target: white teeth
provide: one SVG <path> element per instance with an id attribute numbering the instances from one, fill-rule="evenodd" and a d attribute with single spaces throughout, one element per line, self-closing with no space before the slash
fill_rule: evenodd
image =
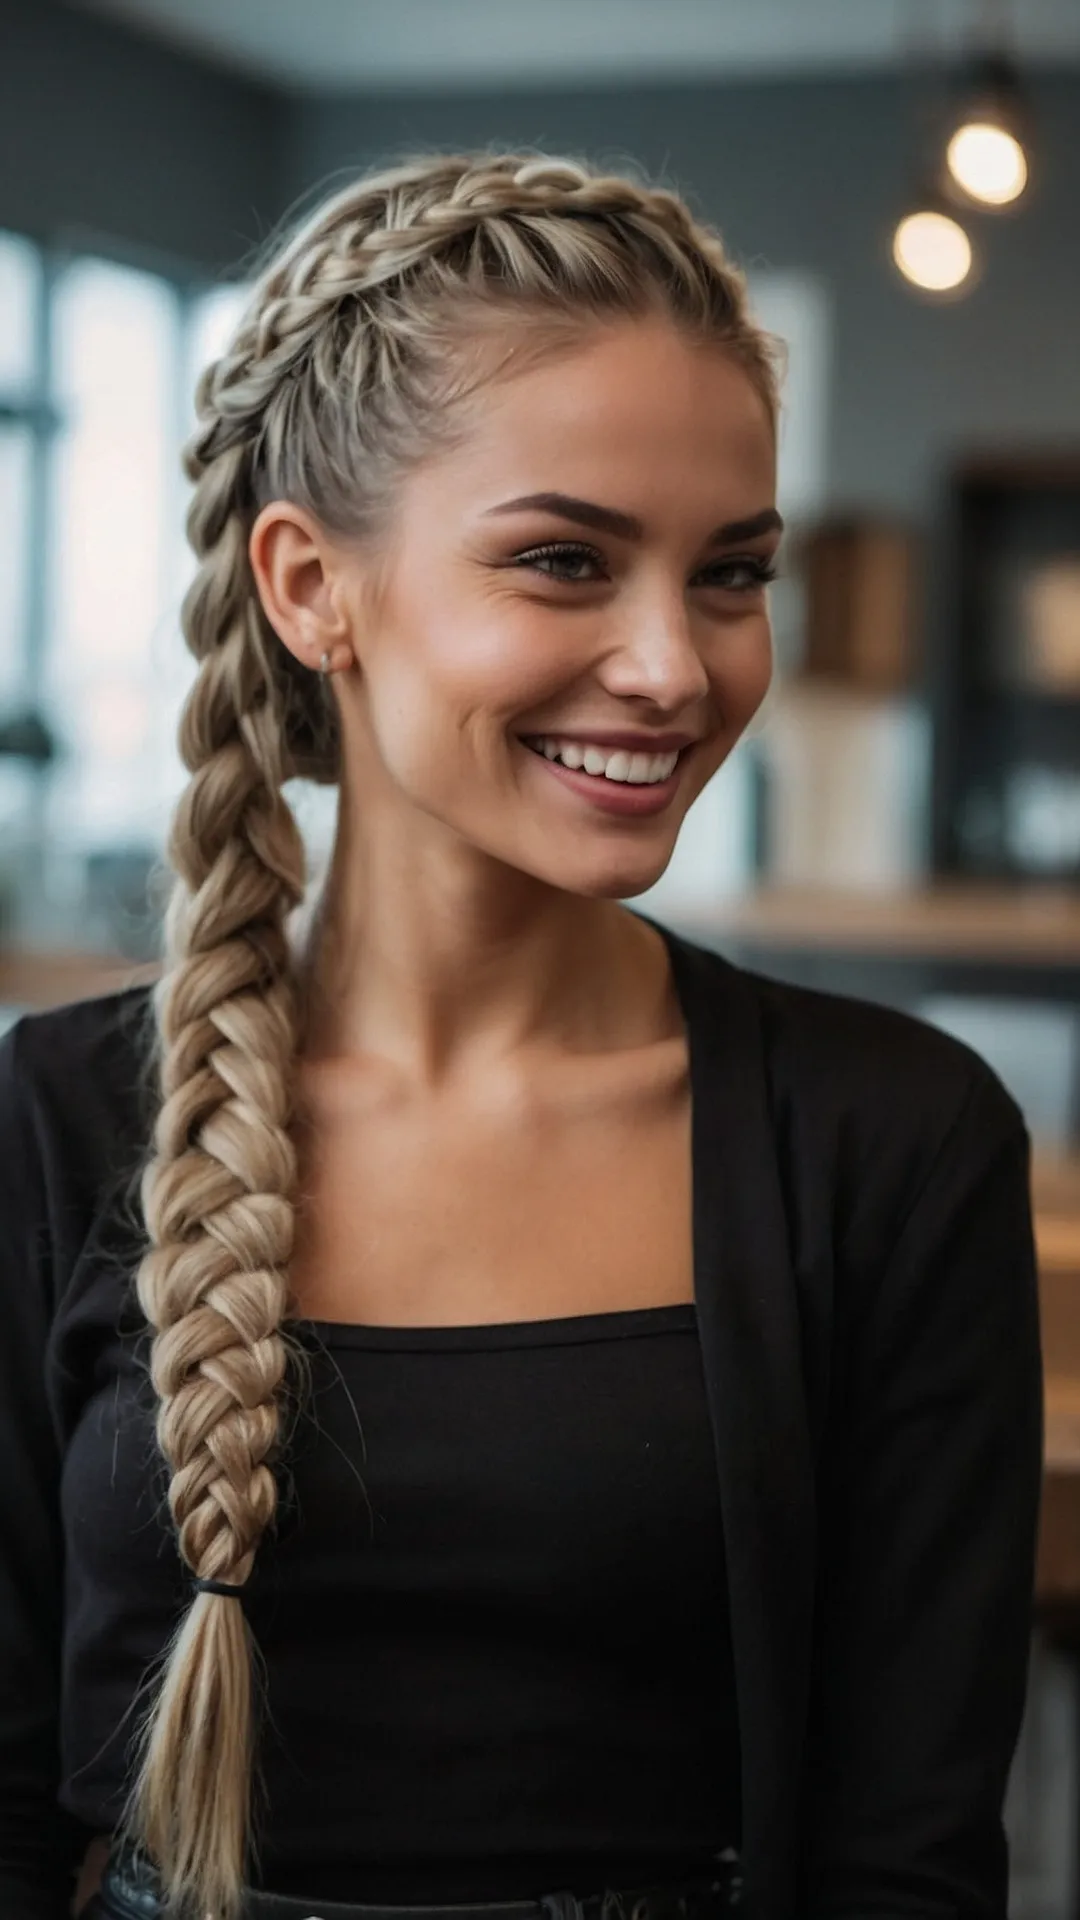
<path id="1" fill-rule="evenodd" d="M 630 772 L 632 755 L 625 750 L 618 750 L 609 757 L 603 770 L 607 779 L 628 782 Z"/>
<path id="2" fill-rule="evenodd" d="M 620 749 L 612 751 L 575 742 L 560 742 L 558 738 L 542 737 L 531 744 L 549 760 L 557 760 L 572 770 L 584 769 L 589 774 L 628 784 L 654 784 L 670 777 L 679 758 L 678 751 L 659 754 L 651 754 Z"/>

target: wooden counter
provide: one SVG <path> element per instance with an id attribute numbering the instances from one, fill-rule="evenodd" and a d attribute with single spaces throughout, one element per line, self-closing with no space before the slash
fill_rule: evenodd
<path id="1" fill-rule="evenodd" d="M 869 892 L 764 885 L 703 910 L 670 911 L 670 919 L 689 932 L 696 926 L 701 935 L 740 944 L 872 954 L 941 956 L 1015 964 L 1070 963 L 1080 967 L 1080 887 L 1034 884 L 1014 886 L 943 882 L 877 895 Z"/>
<path id="2" fill-rule="evenodd" d="M 704 944 L 897 958 L 925 957 L 995 965 L 1080 968 L 1080 887 L 1054 884 L 1001 885 L 972 882 L 935 882 L 885 893 L 762 885 L 705 908 L 665 906 L 662 917 Z M 151 977 L 157 968 L 100 953 L 22 951 L 12 948 L 0 952 L 0 1001 L 52 1005 L 69 993 L 108 991 L 131 978 Z"/>
<path id="3" fill-rule="evenodd" d="M 142 964 L 107 954 L 72 951 L 34 951 L 9 948 L 0 952 L 0 1004 L 28 1009 L 45 1008 L 112 992 L 144 980 L 153 980 L 160 970 L 158 963 Z"/>

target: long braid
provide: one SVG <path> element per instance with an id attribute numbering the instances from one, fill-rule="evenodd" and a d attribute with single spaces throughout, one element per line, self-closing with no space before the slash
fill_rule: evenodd
<path id="1" fill-rule="evenodd" d="M 183 605 L 184 632 L 201 665 L 181 718 L 178 743 L 190 779 L 174 814 L 166 853 L 176 877 L 165 920 L 166 968 L 155 994 L 161 1099 L 140 1195 L 152 1246 L 137 1272 L 138 1301 L 154 1331 L 149 1370 L 158 1399 L 157 1439 L 171 1469 L 169 1504 L 182 1558 L 197 1576 L 242 1585 L 275 1510 L 277 1489 L 269 1459 L 279 1431 L 278 1391 L 285 1369 L 286 1275 L 294 1228 L 295 1150 L 289 1131 L 297 1014 L 285 919 L 303 896 L 306 855 L 296 822 L 281 792 L 282 734 L 257 640 L 253 643 L 243 527 L 235 508 L 238 460 L 235 448 L 218 456 L 199 483 L 189 517 L 189 535 L 203 562 Z M 173 1643 L 156 1711 L 146 1731 L 135 1810 L 141 1838 L 162 1867 L 177 1905 L 215 1913 L 244 1856 L 249 1816 L 252 1650 L 242 1607 L 205 1594 L 196 1598 Z"/>
<path id="2" fill-rule="evenodd" d="M 286 1366 L 301 1350 L 289 1334 L 288 1272 L 297 1206 L 293 1098 L 307 1012 L 289 918 L 305 899 L 305 848 L 282 786 L 296 774 L 332 784 L 341 772 L 336 710 L 325 686 L 279 642 L 258 601 L 246 545 L 259 506 L 278 497 L 306 506 L 326 526 L 361 538 L 384 525 L 409 462 L 455 430 L 456 405 L 485 374 L 475 354 L 477 338 L 572 340 L 590 318 L 662 311 L 698 336 L 719 342 L 748 368 L 775 419 L 777 346 L 751 323 L 741 274 L 677 195 L 543 154 L 423 155 L 369 176 L 329 199 L 267 265 L 226 352 L 201 375 L 196 396 L 198 426 L 184 454 L 193 493 L 187 532 L 201 564 L 183 605 L 182 627 L 199 669 L 182 714 L 178 743 L 191 778 L 175 810 L 166 851 L 174 882 L 164 921 L 164 971 L 154 994 L 157 1113 L 139 1191 L 148 1239 L 135 1284 L 153 1336 L 149 1362 L 179 1553 L 194 1575 L 243 1586 L 276 1508 L 275 1462 Z M 198 1593 L 169 1644 L 158 1694 L 143 1730 L 126 1825 L 157 1862 L 172 1910 L 207 1920 L 235 1920 L 252 1839 L 253 1653 L 243 1608 L 231 1597 Z"/>

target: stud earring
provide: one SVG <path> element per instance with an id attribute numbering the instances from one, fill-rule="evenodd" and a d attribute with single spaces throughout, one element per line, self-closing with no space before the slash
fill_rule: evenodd
<path id="1" fill-rule="evenodd" d="M 326 676 L 329 672 L 329 667 L 330 655 L 328 651 L 324 651 L 321 658 L 319 670 L 321 675 Z"/>

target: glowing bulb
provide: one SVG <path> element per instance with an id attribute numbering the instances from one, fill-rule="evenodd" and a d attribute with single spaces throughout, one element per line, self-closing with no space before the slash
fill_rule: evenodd
<path id="1" fill-rule="evenodd" d="M 897 266 L 907 279 L 916 285 L 934 291 L 944 291 L 957 286 L 967 277 L 972 265 L 972 249 L 967 235 L 959 224 L 946 215 L 931 211 L 920 211 L 903 218 L 896 229 L 893 244 L 893 257 Z"/>
<path id="2" fill-rule="evenodd" d="M 999 125 L 977 121 L 964 124 L 953 134 L 947 149 L 948 166 L 954 178 L 971 197 L 993 205 L 1004 205 L 1016 199 L 1024 189 L 1029 174 L 1023 148 L 1014 135 Z"/>

